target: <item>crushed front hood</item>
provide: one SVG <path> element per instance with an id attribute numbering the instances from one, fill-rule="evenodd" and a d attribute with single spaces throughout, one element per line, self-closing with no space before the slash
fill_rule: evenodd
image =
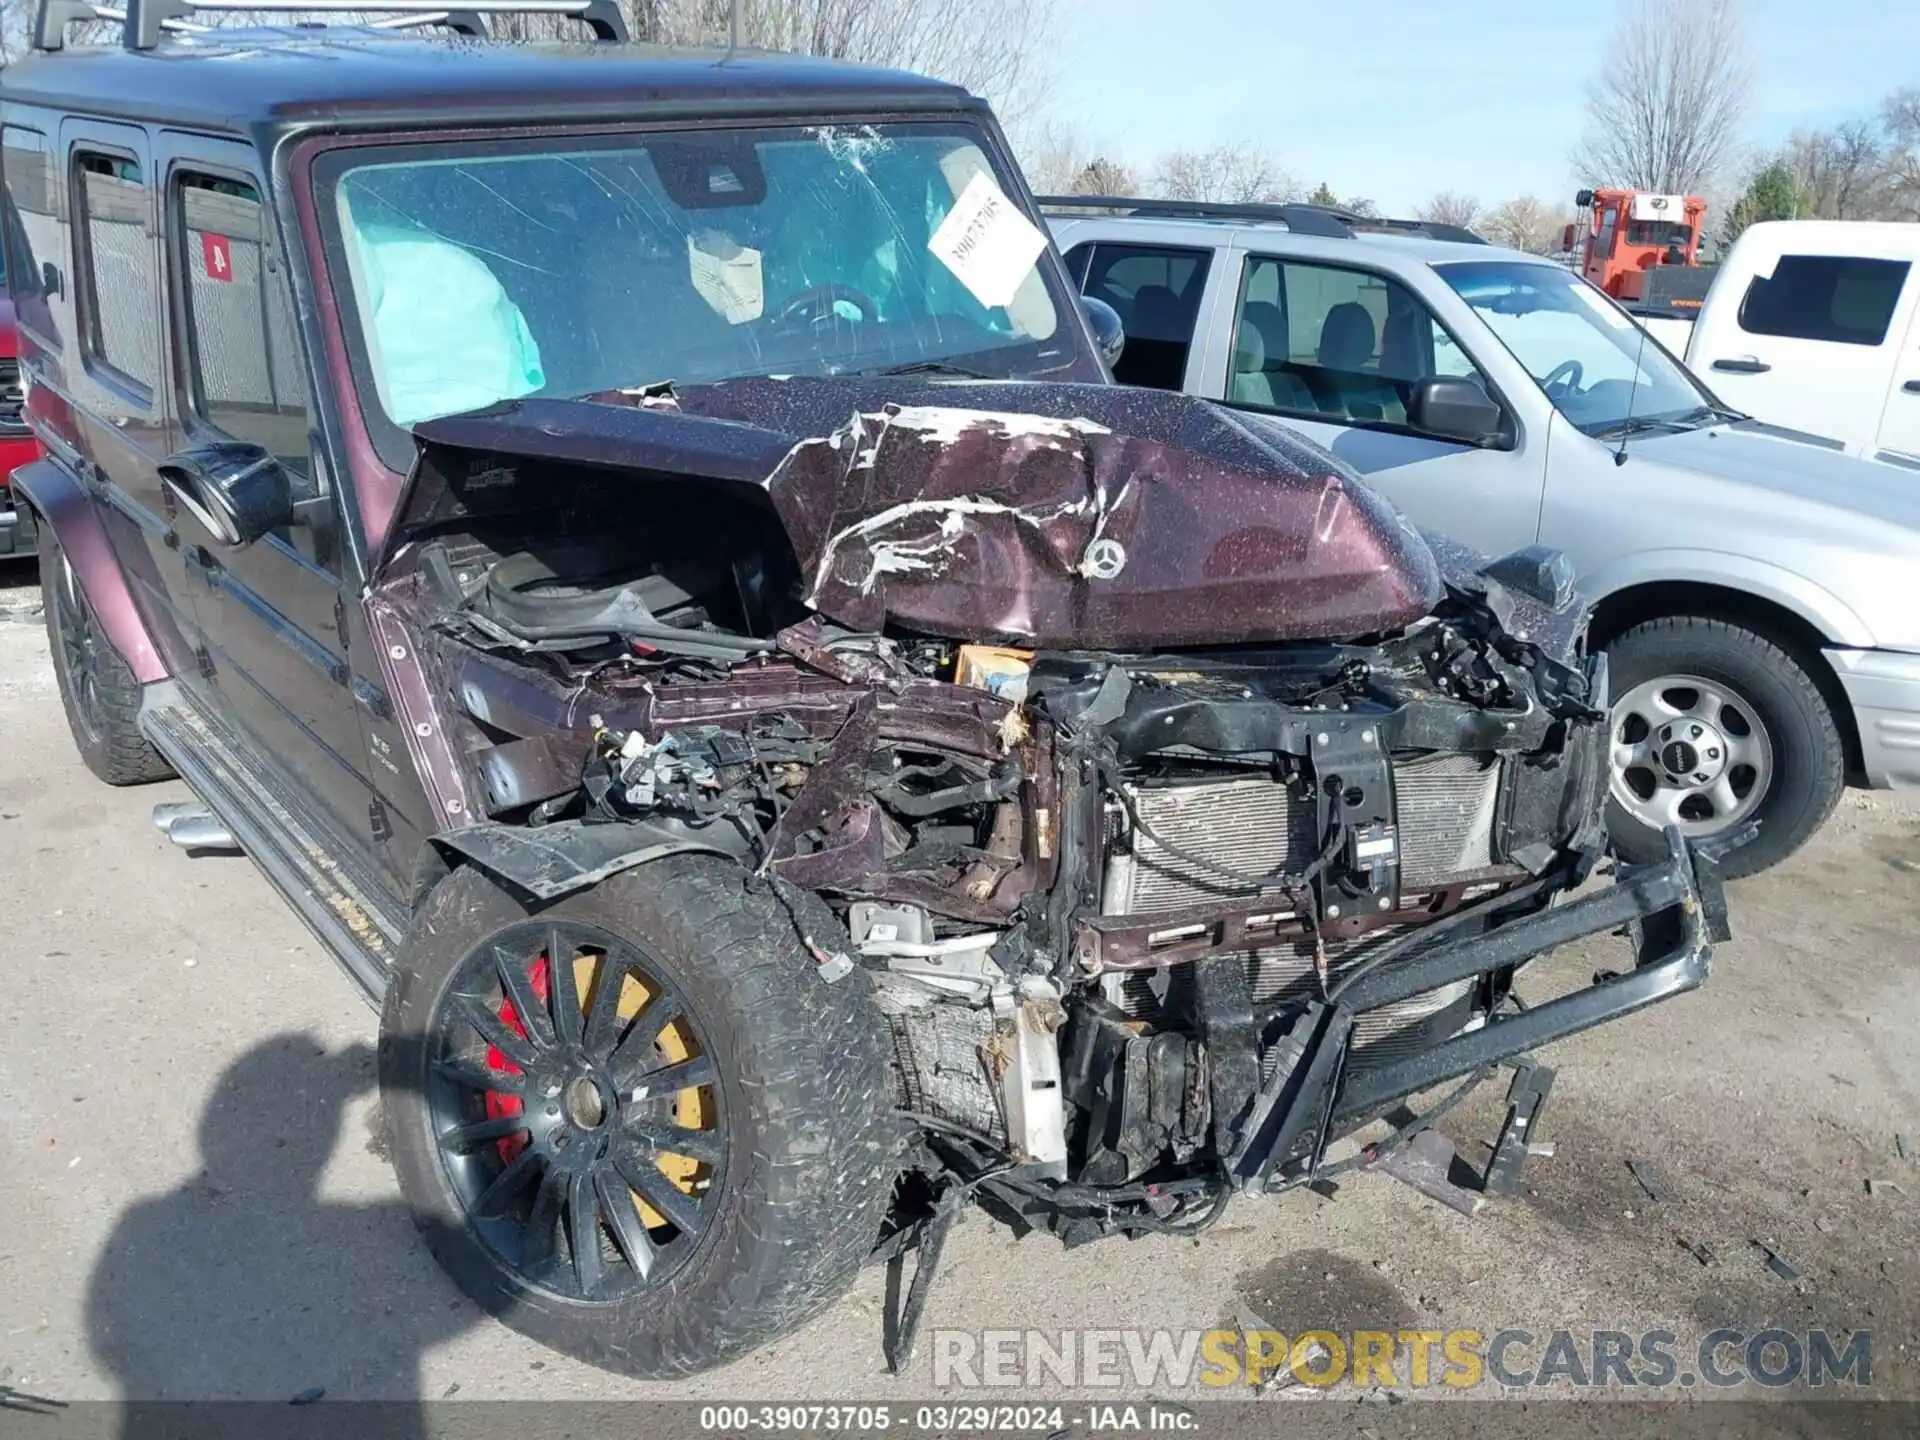
<path id="1" fill-rule="evenodd" d="M 605 396 L 591 402 L 527 400 L 419 426 L 422 450 L 393 540 L 468 510 L 457 491 L 480 482 L 497 489 L 522 458 L 683 474 L 700 482 L 757 486 L 774 506 L 793 545 L 806 603 L 836 623 L 871 631 L 893 623 L 928 635 L 1056 648 L 1129 649 L 1346 637 L 1399 628 L 1428 613 L 1442 592 L 1432 551 L 1389 505 L 1322 449 L 1249 427 L 1229 410 L 1181 395 L 1089 385 L 807 379 L 739 381 L 681 389 L 671 397 Z"/>

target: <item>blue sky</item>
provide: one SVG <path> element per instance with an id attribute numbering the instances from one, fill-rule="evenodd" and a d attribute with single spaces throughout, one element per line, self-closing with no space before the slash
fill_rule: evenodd
<path id="1" fill-rule="evenodd" d="M 1463 191 L 1491 204 L 1521 193 L 1568 200 L 1579 184 L 1565 158 L 1581 128 L 1584 87 L 1604 51 L 1616 12 L 1605 0 L 1449 0 L 1061 0 L 1062 72 L 1051 113 L 1132 162 L 1144 162 L 1158 151 L 1252 138 L 1272 146 L 1293 174 L 1309 185 L 1324 179 L 1345 197 L 1364 196 L 1399 214 L 1437 190 Z M 1747 28 L 1756 75 L 1748 123 L 1755 146 L 1776 142 L 1797 127 L 1826 124 L 1869 111 L 1894 87 L 1920 83 L 1920 5 L 1902 0 L 1746 0 Z"/>

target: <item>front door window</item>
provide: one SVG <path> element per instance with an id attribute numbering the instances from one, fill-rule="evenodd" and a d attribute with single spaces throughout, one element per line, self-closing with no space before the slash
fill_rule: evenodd
<path id="1" fill-rule="evenodd" d="M 1486 384 L 1463 350 L 1408 289 L 1385 276 L 1351 268 L 1256 256 L 1245 268 L 1226 399 L 1240 404 L 1339 423 L 1407 428 L 1414 387 L 1435 377 L 1469 378 Z"/>

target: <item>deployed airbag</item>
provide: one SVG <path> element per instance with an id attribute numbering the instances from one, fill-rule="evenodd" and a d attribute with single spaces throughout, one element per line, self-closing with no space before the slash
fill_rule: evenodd
<path id="1" fill-rule="evenodd" d="M 345 226 L 359 280 L 363 321 L 379 399 L 393 422 L 402 426 L 531 394 L 546 384 L 538 348 L 521 312 L 485 262 L 464 248 L 416 227 L 385 223 L 349 224 Z"/>

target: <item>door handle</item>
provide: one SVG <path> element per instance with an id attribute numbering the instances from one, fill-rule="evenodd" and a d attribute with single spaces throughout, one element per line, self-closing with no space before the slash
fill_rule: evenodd
<path id="1" fill-rule="evenodd" d="M 1920 377 L 1906 381 L 1902 387 L 1904 393 L 1920 395 Z"/>
<path id="2" fill-rule="evenodd" d="M 1758 374 L 1770 371 L 1771 366 L 1754 358 L 1728 358 L 1711 361 L 1711 368 L 1718 371 L 1737 373 Z"/>

